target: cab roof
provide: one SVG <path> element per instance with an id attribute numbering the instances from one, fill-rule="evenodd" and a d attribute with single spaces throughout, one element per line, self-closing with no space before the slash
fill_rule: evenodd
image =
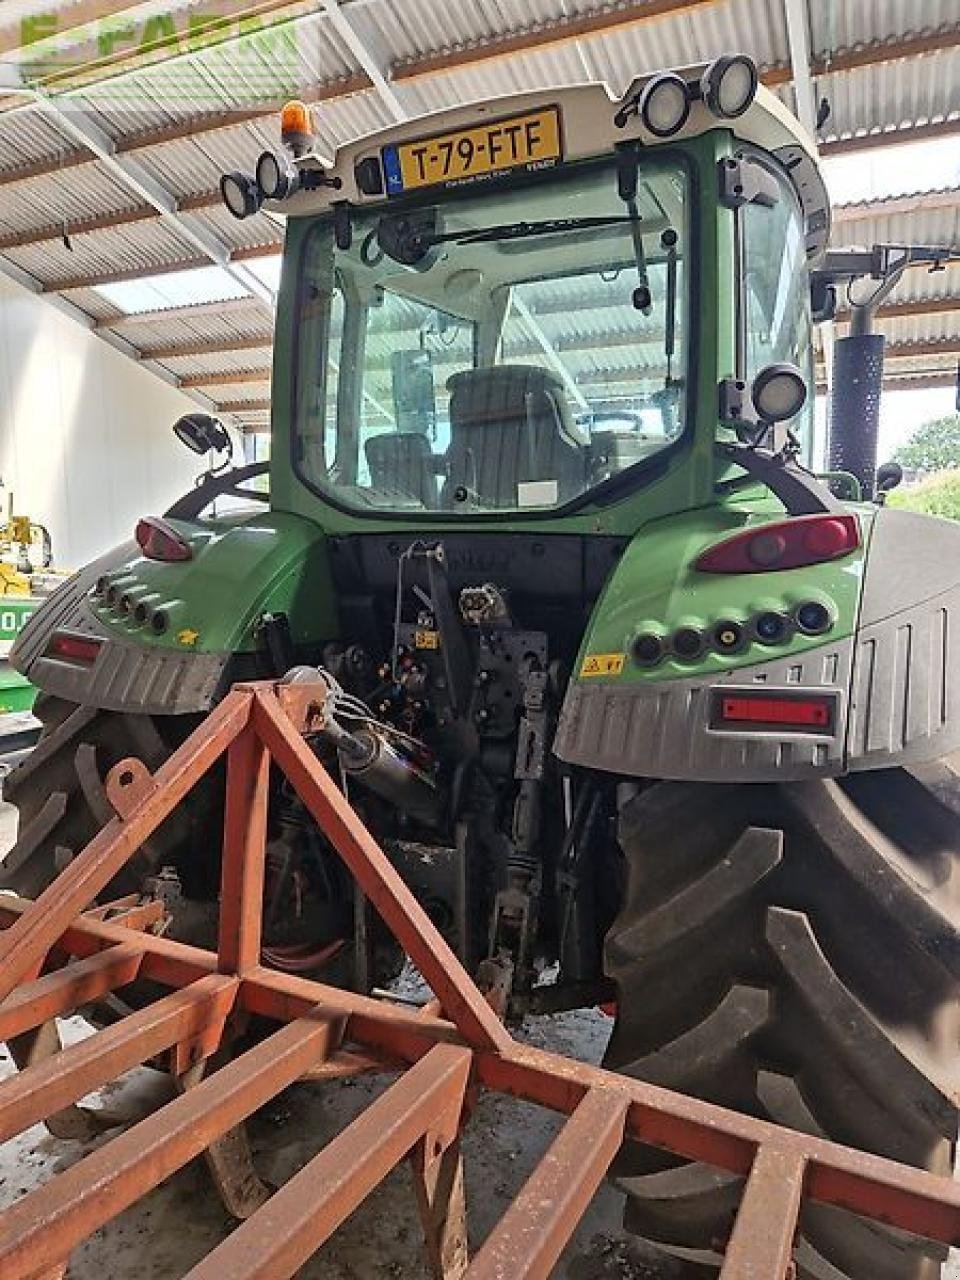
<path id="1" fill-rule="evenodd" d="M 825 249 L 829 238 L 830 205 L 813 140 L 773 93 L 761 84 L 750 107 L 733 121 L 712 115 L 702 98 L 693 102 L 686 122 L 667 140 L 648 133 L 636 111 L 621 125 L 614 120 L 619 109 L 629 104 L 658 72 L 638 77 L 620 98 L 604 82 L 537 90 L 467 104 L 420 116 L 362 137 L 338 148 L 332 162 L 311 155 L 299 162 L 301 169 L 322 169 L 330 185 L 298 192 L 281 203 L 266 205 L 291 217 L 315 216 L 344 201 L 357 205 L 383 203 L 385 196 L 364 194 L 357 184 L 357 166 L 364 160 L 379 158 L 385 146 L 427 138 L 548 107 L 559 107 L 562 132 L 562 161 L 567 162 L 611 154 L 617 146 L 634 140 L 649 146 L 667 146 L 721 128 L 773 155 L 783 164 L 796 191 L 805 216 L 808 257 L 817 258 Z M 706 63 L 676 71 L 686 81 L 699 80 Z"/>

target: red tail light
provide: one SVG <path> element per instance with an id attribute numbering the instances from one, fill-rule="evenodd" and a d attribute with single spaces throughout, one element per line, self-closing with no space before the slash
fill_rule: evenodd
<path id="1" fill-rule="evenodd" d="M 56 632 L 52 637 L 45 650 L 44 656 L 86 666 L 94 665 L 103 643 L 98 639 L 67 632 Z"/>
<path id="2" fill-rule="evenodd" d="M 145 517 L 138 522 L 135 532 L 135 538 L 145 556 L 155 560 L 168 562 L 185 561 L 192 558 L 191 548 L 179 534 L 165 521 L 157 517 Z"/>
<path id="3" fill-rule="evenodd" d="M 802 516 L 744 531 L 708 549 L 695 561 L 695 568 L 702 572 L 717 573 L 755 573 L 790 569 L 837 559 L 856 549 L 860 544 L 859 526 L 855 516 L 846 514 L 815 514 Z"/>

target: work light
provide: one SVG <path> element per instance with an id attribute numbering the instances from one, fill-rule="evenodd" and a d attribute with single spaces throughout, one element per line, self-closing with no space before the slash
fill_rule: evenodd
<path id="1" fill-rule="evenodd" d="M 800 370 L 788 363 L 774 363 L 761 370 L 753 380 L 752 393 L 753 404 L 760 419 L 768 423 L 787 421 L 795 416 L 802 409 L 807 397 L 806 383 Z"/>
<path id="2" fill-rule="evenodd" d="M 263 200 L 282 200 L 296 191 L 299 185 L 299 175 L 287 162 L 272 151 L 264 151 L 259 158 L 256 167 L 256 183 Z"/>
<path id="3" fill-rule="evenodd" d="M 253 178 L 239 171 L 233 171 L 222 176 L 220 180 L 220 189 L 223 202 L 231 214 L 238 219 L 242 220 L 257 213 L 262 202 L 258 186 Z"/>
<path id="4" fill-rule="evenodd" d="M 740 116 L 750 107 L 756 95 L 758 84 L 758 73 L 753 60 L 745 55 L 720 56 L 708 66 L 701 79 L 701 90 L 704 101 L 713 115 L 722 119 L 732 119 Z"/>
<path id="5" fill-rule="evenodd" d="M 690 91 L 686 83 L 680 76 L 670 72 L 657 75 L 646 84 L 639 99 L 638 110 L 642 122 L 647 131 L 658 137 L 664 138 L 673 135 L 683 126 L 689 116 L 691 101 Z"/>

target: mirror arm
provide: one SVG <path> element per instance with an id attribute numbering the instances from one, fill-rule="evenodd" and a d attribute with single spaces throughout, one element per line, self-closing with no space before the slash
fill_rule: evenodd
<path id="1" fill-rule="evenodd" d="M 257 462 L 214 475 L 205 474 L 197 486 L 179 499 L 164 512 L 164 518 L 187 520 L 193 519 L 216 497 L 227 493 L 249 479 L 269 472 L 269 462 Z"/>
<path id="2" fill-rule="evenodd" d="M 782 502 L 789 515 L 827 514 L 844 514 L 846 510 L 840 501 L 815 477 L 779 455 L 766 450 L 739 444 L 717 444 L 717 450 L 724 459 L 739 466 L 770 490 Z"/>

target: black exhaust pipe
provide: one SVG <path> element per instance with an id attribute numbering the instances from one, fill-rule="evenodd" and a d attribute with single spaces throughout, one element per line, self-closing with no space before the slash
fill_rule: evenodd
<path id="1" fill-rule="evenodd" d="M 870 500 L 875 495 L 881 394 L 882 390 L 885 339 L 883 334 L 856 331 L 835 340 L 828 426 L 828 466 L 830 470 L 851 473 L 859 481 L 864 499 Z M 859 309 L 854 309 L 852 329 L 856 329 Z"/>

